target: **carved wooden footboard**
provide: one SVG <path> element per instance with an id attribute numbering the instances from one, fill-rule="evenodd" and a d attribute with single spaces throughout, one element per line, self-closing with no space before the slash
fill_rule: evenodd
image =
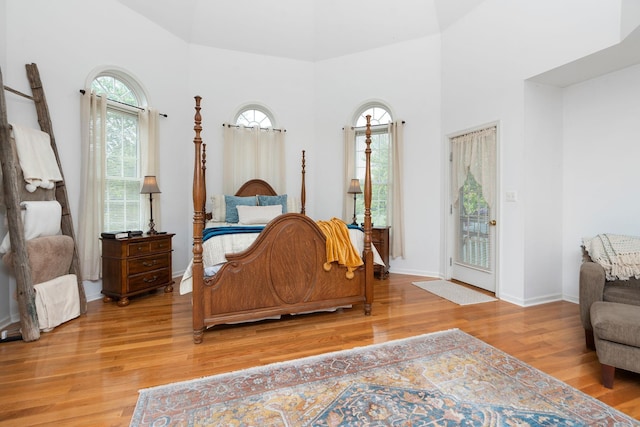
<path id="1" fill-rule="evenodd" d="M 269 224 L 250 248 L 243 252 L 227 256 L 228 261 L 214 277 L 204 281 L 204 308 L 206 325 L 253 320 L 276 315 L 306 312 L 364 302 L 365 280 L 362 271 L 349 281 L 345 277 L 347 269 L 334 263 L 329 271 L 324 270 L 323 265 L 326 259 L 325 237 L 315 223 L 304 215 L 292 213 L 279 216 Z"/>
<path id="2" fill-rule="evenodd" d="M 316 223 L 303 214 L 291 213 L 280 215 L 269 223 L 250 247 L 243 252 L 226 255 L 227 262 L 212 278 L 205 278 L 202 263 L 205 193 L 204 179 L 206 153 L 201 138 L 200 97 L 196 97 L 195 138 L 194 198 L 193 295 L 193 326 L 194 342 L 201 343 L 205 328 L 213 325 L 257 320 L 279 315 L 304 313 L 363 303 L 365 314 L 370 314 L 373 297 L 373 254 L 371 250 L 371 232 L 370 209 L 371 193 L 369 163 L 370 153 L 370 129 L 367 135 L 367 170 L 365 180 L 365 234 L 364 265 L 356 269 L 353 278 L 347 279 L 347 268 L 331 262 L 330 268 L 326 268 L 326 238 Z M 250 180 L 235 195 L 251 195 L 269 193 L 276 194 L 271 187 L 259 180 Z M 304 155 L 303 151 L 303 185 L 301 190 L 304 211 Z"/>

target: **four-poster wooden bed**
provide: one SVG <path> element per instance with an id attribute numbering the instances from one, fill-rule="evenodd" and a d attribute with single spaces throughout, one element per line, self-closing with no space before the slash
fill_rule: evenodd
<path id="1" fill-rule="evenodd" d="M 193 191 L 194 214 L 193 225 L 192 295 L 193 313 L 193 334 L 195 343 L 202 342 L 204 329 L 213 325 L 257 320 L 275 316 L 325 310 L 363 303 L 365 315 L 370 315 L 373 298 L 373 273 L 374 267 L 371 237 L 371 225 L 370 123 L 366 126 L 366 168 L 364 190 L 365 211 L 363 265 L 355 269 L 353 278 L 347 278 L 346 270 L 335 262 L 327 264 L 326 239 L 318 225 L 304 214 L 304 162 L 302 174 L 302 213 L 285 213 L 270 221 L 246 250 L 233 254 L 226 254 L 227 261 L 213 277 L 205 277 L 203 261 L 203 234 L 206 218 L 206 187 L 205 183 L 206 161 L 206 146 L 201 137 L 201 97 L 195 96 L 195 153 Z M 251 180 L 237 192 L 235 196 L 277 195 L 265 181 Z"/>

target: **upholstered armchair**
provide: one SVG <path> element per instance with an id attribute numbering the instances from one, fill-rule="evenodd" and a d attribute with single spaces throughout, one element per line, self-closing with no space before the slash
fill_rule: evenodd
<path id="1" fill-rule="evenodd" d="M 582 323 L 585 330 L 585 334 L 586 346 L 591 349 L 595 349 L 592 320 L 590 310 L 593 303 L 597 301 L 603 301 L 640 306 L 640 279 L 631 278 L 628 280 L 606 280 L 605 271 L 602 266 L 592 261 L 588 254 L 583 253 L 583 262 L 580 268 L 579 286 L 580 312 Z"/>

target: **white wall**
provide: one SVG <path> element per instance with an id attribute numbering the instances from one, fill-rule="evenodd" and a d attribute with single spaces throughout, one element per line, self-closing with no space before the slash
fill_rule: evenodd
<path id="1" fill-rule="evenodd" d="M 546 0 L 531 2 L 503 0 L 486 0 L 459 21 L 445 30 L 442 35 L 442 134 L 448 134 L 498 120 L 500 129 L 499 154 L 499 188 L 502 194 L 506 191 L 518 191 L 517 203 L 504 203 L 501 196 L 498 211 L 498 243 L 500 251 L 498 293 L 501 298 L 521 304 L 537 303 L 562 292 L 561 278 L 552 284 L 543 264 L 533 269 L 535 263 L 528 263 L 524 258 L 543 248 L 553 248 L 562 243 L 553 233 L 537 231 L 556 229 L 557 223 L 550 215 L 536 218 L 536 207 L 541 200 L 541 194 L 548 194 L 551 200 L 561 200 L 562 185 L 540 189 L 536 185 L 539 157 L 531 157 L 526 145 L 531 139 L 525 137 L 526 111 L 540 111 L 540 106 L 525 111 L 525 80 L 532 76 L 612 45 L 620 40 L 620 2 L 568 0 L 561 2 Z M 550 153 L 558 152 L 549 141 L 544 150 Z M 553 100 L 551 109 L 558 109 Z M 548 129 L 558 128 L 552 123 Z M 551 268 L 557 272 L 557 265 Z"/>
<path id="2" fill-rule="evenodd" d="M 562 275 L 562 165 L 563 156 L 562 129 L 562 89 L 526 81 L 525 88 L 524 159 L 525 168 L 524 193 L 526 197 L 522 202 L 525 211 L 524 244 L 524 300 L 527 305 L 562 299 L 561 279 Z M 510 204 L 505 201 L 505 207 Z"/>
<path id="3" fill-rule="evenodd" d="M 396 119 L 406 120 L 403 180 L 405 189 L 404 212 L 406 240 L 405 258 L 390 259 L 390 271 L 435 276 L 440 275 L 440 257 L 439 242 L 441 215 L 440 200 L 441 195 L 440 180 L 441 169 L 440 124 L 440 36 L 432 36 L 316 63 L 315 102 L 315 148 L 312 159 L 315 169 L 312 195 L 318 220 L 342 215 L 342 205 L 350 177 L 343 177 L 343 126 L 350 125 L 356 110 L 369 100 L 381 100 L 391 107 Z"/>
<path id="4" fill-rule="evenodd" d="M 640 157 L 640 140 L 638 132 L 638 119 L 640 115 L 640 64 L 569 87 L 564 90 L 563 181 L 563 292 L 565 298 L 578 301 L 578 279 L 582 238 L 604 233 L 624 234 L 640 236 L 640 199 L 639 195 L 640 169 L 637 162 Z"/>

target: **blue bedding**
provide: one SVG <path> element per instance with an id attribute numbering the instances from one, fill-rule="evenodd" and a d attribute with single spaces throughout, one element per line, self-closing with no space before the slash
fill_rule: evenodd
<path id="1" fill-rule="evenodd" d="M 228 234 L 251 233 L 259 233 L 263 230 L 265 226 L 224 226 L 220 227 L 215 227 L 207 228 L 203 230 L 203 243 L 210 238 L 216 236 Z"/>
<path id="2" fill-rule="evenodd" d="M 207 228 L 203 230 L 203 243 L 212 237 L 222 235 L 228 234 L 251 233 L 259 233 L 263 230 L 265 226 L 259 225 L 261 226 L 224 226 Z M 358 229 L 362 231 L 364 230 L 361 227 L 349 224 L 348 227 L 350 229 Z"/>

